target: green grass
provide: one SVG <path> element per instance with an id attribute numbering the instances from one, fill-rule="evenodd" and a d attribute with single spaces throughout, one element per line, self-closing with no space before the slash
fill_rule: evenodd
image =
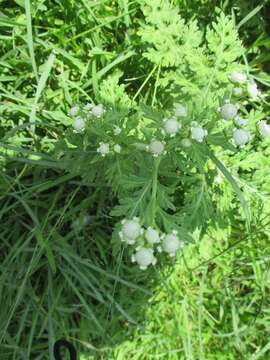
<path id="1" fill-rule="evenodd" d="M 120 78 L 132 100 L 148 100 L 150 87 L 154 89 L 151 99 L 152 105 L 157 101 L 160 67 L 138 63 L 137 31 L 142 15 L 138 1 L 85 1 L 6 1 L 0 0 L 0 114 L 1 122 L 0 161 L 1 165 L 0 182 L 0 359 L 53 359 L 53 341 L 63 336 L 74 342 L 81 353 L 81 360 L 100 359 L 196 359 L 200 360 L 221 359 L 268 359 L 270 355 L 269 331 L 270 327 L 269 217 L 268 204 L 270 182 L 265 158 L 261 158 L 252 183 L 253 193 L 241 183 L 248 197 L 252 215 L 249 233 L 237 210 L 222 215 L 230 220 L 219 228 L 209 227 L 203 237 L 195 233 L 196 242 L 188 247 L 175 265 L 147 272 L 134 271 L 122 253 L 117 257 L 112 256 L 111 243 L 111 231 L 115 221 L 110 215 L 115 199 L 108 186 L 84 181 L 80 177 L 67 173 L 61 164 L 52 155 L 54 147 L 71 121 L 67 114 L 69 108 L 73 103 L 101 98 L 100 85 L 106 77 L 118 71 L 123 74 Z M 266 16 L 269 12 L 269 1 L 250 1 L 248 10 L 244 1 L 178 1 L 170 1 L 180 7 L 184 17 L 189 19 L 196 15 L 203 27 L 214 19 L 214 6 L 220 6 L 228 13 L 234 12 L 240 27 L 240 32 L 248 47 L 247 59 L 254 68 L 268 69 L 270 41 Z M 220 203 L 231 203 L 236 209 L 235 200 L 228 185 L 223 185 Z M 269 75 L 262 72 L 259 76 L 266 86 L 270 84 Z M 226 159 L 238 170 L 232 159 Z M 248 214 L 245 200 L 241 199 Z M 84 224 L 85 215 L 89 221 Z"/>

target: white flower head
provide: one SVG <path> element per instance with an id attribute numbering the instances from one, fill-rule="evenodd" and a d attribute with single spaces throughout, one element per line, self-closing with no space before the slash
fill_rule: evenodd
<path id="1" fill-rule="evenodd" d="M 180 117 L 186 117 L 188 115 L 187 108 L 187 107 L 181 104 L 177 103 L 175 103 L 174 106 L 175 111 L 174 109 L 175 116 Z"/>
<path id="2" fill-rule="evenodd" d="M 115 144 L 113 148 L 114 152 L 116 153 L 120 153 L 121 151 L 121 146 L 119 144 Z"/>
<path id="3" fill-rule="evenodd" d="M 97 152 L 101 154 L 102 157 L 104 157 L 109 154 L 109 145 L 108 143 L 100 142 L 99 145 L 101 145 L 97 148 Z"/>
<path id="4" fill-rule="evenodd" d="M 264 138 L 270 137 L 270 125 L 264 120 L 262 120 L 257 123 L 257 124 L 260 135 Z"/>
<path id="5" fill-rule="evenodd" d="M 192 144 L 192 142 L 187 138 L 181 140 L 181 145 L 186 148 L 190 147 Z"/>
<path id="6" fill-rule="evenodd" d="M 91 110 L 91 112 L 95 117 L 99 118 L 104 114 L 105 110 L 102 104 L 97 104 L 99 105 L 94 105 Z"/>
<path id="7" fill-rule="evenodd" d="M 237 114 L 238 110 L 238 106 L 235 105 L 230 103 L 226 103 L 220 108 L 220 112 L 221 116 L 224 120 L 231 120 L 235 118 Z"/>
<path id="8" fill-rule="evenodd" d="M 236 87 L 234 88 L 233 89 L 233 94 L 238 97 L 241 96 L 242 96 L 243 92 L 243 89 L 240 87 Z"/>
<path id="9" fill-rule="evenodd" d="M 165 148 L 165 143 L 158 140 L 152 140 L 148 147 L 147 145 L 147 150 L 155 157 L 157 157 L 161 155 L 166 153 Z"/>
<path id="10" fill-rule="evenodd" d="M 148 227 L 146 231 L 145 232 L 145 237 L 148 243 L 151 244 L 155 244 L 160 242 L 160 238 L 158 230 L 151 228 L 153 227 Z"/>
<path id="11" fill-rule="evenodd" d="M 249 83 L 248 81 L 247 87 L 247 91 L 250 98 L 254 100 L 258 99 L 261 95 L 261 93 L 257 86 L 257 85 L 254 81 L 250 81 Z"/>
<path id="12" fill-rule="evenodd" d="M 234 121 L 234 124 L 239 127 L 245 127 L 248 123 L 248 121 L 247 120 L 242 118 L 238 116 L 236 116 L 233 121 Z"/>
<path id="13" fill-rule="evenodd" d="M 235 83 L 242 84 L 245 82 L 246 82 L 247 78 L 246 74 L 240 72 L 234 71 L 230 74 L 230 76 L 229 77 L 231 81 Z"/>
<path id="14" fill-rule="evenodd" d="M 80 117 L 79 117 L 75 118 L 75 119 L 73 123 L 73 127 L 75 132 L 80 133 L 84 131 L 85 129 L 85 120 Z"/>
<path id="15" fill-rule="evenodd" d="M 173 257 L 175 256 L 177 251 L 183 247 L 183 243 L 180 241 L 176 231 L 173 231 L 169 234 L 165 235 L 162 242 L 163 249 L 167 254 L 168 252 L 169 256 Z"/>
<path id="16" fill-rule="evenodd" d="M 236 146 L 243 147 L 248 143 L 251 137 L 249 131 L 244 129 L 234 129 L 233 132 L 233 139 Z"/>
<path id="17" fill-rule="evenodd" d="M 208 132 L 207 130 L 198 125 L 195 125 L 193 122 L 194 126 L 192 127 L 191 128 L 191 138 L 197 141 L 198 142 L 203 142 L 204 138 L 207 136 Z"/>
<path id="18" fill-rule="evenodd" d="M 119 135 L 122 131 L 122 130 L 119 126 L 115 126 L 113 132 L 115 136 Z"/>
<path id="19" fill-rule="evenodd" d="M 79 107 L 75 105 L 71 107 L 69 111 L 69 115 L 73 117 L 77 115 L 79 111 Z"/>
<path id="20" fill-rule="evenodd" d="M 141 226 L 139 222 L 139 219 L 134 217 L 132 220 L 130 220 L 124 219 L 122 222 L 122 228 L 120 232 L 119 231 L 119 235 L 122 241 L 126 242 L 128 244 L 134 244 L 137 238 L 143 233 L 143 228 L 142 230 Z"/>
<path id="21" fill-rule="evenodd" d="M 170 137 L 174 137 L 180 128 L 181 127 L 179 123 L 175 117 L 173 117 L 171 118 L 165 119 L 163 120 L 164 124 L 164 130 L 167 135 L 170 135 Z"/>
<path id="22" fill-rule="evenodd" d="M 132 261 L 137 263 L 142 271 L 148 268 L 148 266 L 153 265 L 155 265 L 157 261 L 153 253 L 153 250 L 148 248 L 143 247 L 139 247 L 136 252 L 135 255 L 132 256 Z"/>
<path id="23" fill-rule="evenodd" d="M 88 111 L 92 110 L 92 109 L 94 106 L 94 104 L 92 103 L 87 103 L 84 108 L 87 112 Z"/>

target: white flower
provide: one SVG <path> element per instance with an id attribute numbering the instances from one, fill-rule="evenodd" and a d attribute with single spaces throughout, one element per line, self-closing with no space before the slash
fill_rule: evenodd
<path id="1" fill-rule="evenodd" d="M 72 107 L 71 107 L 69 111 L 69 115 L 73 117 L 77 115 L 79 111 L 79 107 L 78 106 L 74 106 Z"/>
<path id="2" fill-rule="evenodd" d="M 163 250 L 167 253 L 172 257 L 176 255 L 176 253 L 179 249 L 183 247 L 183 243 L 179 240 L 177 233 L 177 231 L 172 231 L 172 233 L 165 235 L 162 242 L 163 248 Z"/>
<path id="3" fill-rule="evenodd" d="M 175 112 L 175 116 L 180 117 L 186 117 L 187 115 L 187 109 L 184 105 L 177 103 L 174 104 Z"/>
<path id="4" fill-rule="evenodd" d="M 85 129 L 85 123 L 84 119 L 80 118 L 82 117 L 78 117 L 74 120 L 73 125 L 73 127 L 75 132 L 80 133 L 84 131 Z"/>
<path id="5" fill-rule="evenodd" d="M 94 106 L 94 104 L 92 103 L 87 103 L 84 108 L 86 111 L 90 111 Z"/>
<path id="6" fill-rule="evenodd" d="M 242 118 L 238 116 L 234 118 L 234 122 L 236 126 L 243 127 L 247 125 L 248 123 L 248 121 L 247 120 Z"/>
<path id="7" fill-rule="evenodd" d="M 91 112 L 95 117 L 99 118 L 104 114 L 105 110 L 102 104 L 97 104 L 99 105 L 94 105 L 91 110 Z"/>
<path id="8" fill-rule="evenodd" d="M 122 129 L 120 127 L 116 126 L 115 125 L 113 132 L 115 136 L 119 135 L 121 133 Z"/>
<path id="9" fill-rule="evenodd" d="M 164 129 L 166 133 L 172 137 L 174 137 L 180 128 L 180 124 L 179 123 L 175 117 L 170 118 L 166 119 L 163 120 L 164 124 Z"/>
<path id="10" fill-rule="evenodd" d="M 238 110 L 238 106 L 235 105 L 230 103 L 227 103 L 223 105 L 220 110 L 221 117 L 225 120 L 232 120 L 237 114 Z"/>
<path id="11" fill-rule="evenodd" d="M 257 99 L 261 94 L 260 90 L 257 88 L 257 84 L 253 81 L 250 81 L 247 85 L 247 89 L 248 95 L 249 95 L 251 99 Z"/>
<path id="12" fill-rule="evenodd" d="M 186 148 L 190 147 L 192 144 L 192 142 L 187 138 L 181 140 L 181 145 Z"/>
<path id="13" fill-rule="evenodd" d="M 101 154 L 102 157 L 103 155 L 103 157 L 107 155 L 108 153 L 109 155 L 109 144 L 107 143 L 100 142 L 99 145 L 101 145 L 97 148 L 97 152 Z"/>
<path id="14" fill-rule="evenodd" d="M 124 219 L 122 222 L 122 228 L 120 232 L 119 231 L 119 235 L 122 241 L 127 242 L 127 244 L 134 244 L 136 239 L 141 235 L 143 231 L 139 222 L 139 219 L 134 217 L 132 220 L 130 220 Z"/>
<path id="15" fill-rule="evenodd" d="M 236 96 L 240 96 L 244 93 L 243 92 L 242 88 L 238 87 L 234 87 L 236 88 L 233 88 L 233 94 Z"/>
<path id="16" fill-rule="evenodd" d="M 145 233 L 145 237 L 148 243 L 151 244 L 159 243 L 160 242 L 160 238 L 158 230 L 151 228 L 153 227 L 148 227 Z"/>
<path id="17" fill-rule="evenodd" d="M 121 146 L 119 144 L 115 144 L 113 148 L 115 153 L 120 153 L 121 151 Z"/>
<path id="18" fill-rule="evenodd" d="M 266 138 L 270 136 L 270 127 L 265 120 L 262 120 L 257 123 L 257 124 L 260 135 L 264 138 Z"/>
<path id="19" fill-rule="evenodd" d="M 191 127 L 191 138 L 197 141 L 198 142 L 202 142 L 207 135 L 208 133 L 208 131 L 197 125 L 193 126 L 195 127 Z"/>
<path id="20" fill-rule="evenodd" d="M 242 147 L 248 143 L 250 139 L 250 134 L 248 130 L 240 129 L 234 129 L 233 132 L 233 139 L 236 146 L 238 146 Z"/>
<path id="21" fill-rule="evenodd" d="M 164 153 L 164 154 L 166 153 L 165 150 L 164 142 L 163 142 L 156 140 L 152 140 L 148 147 L 147 145 L 147 150 L 155 157 L 157 157 L 162 154 Z"/>
<path id="22" fill-rule="evenodd" d="M 136 252 L 135 255 L 132 256 L 132 260 L 133 262 L 137 262 L 141 270 L 145 270 L 150 264 L 155 265 L 157 261 L 153 253 L 153 251 L 154 250 L 143 247 L 139 247 Z"/>
<path id="23" fill-rule="evenodd" d="M 235 71 L 231 73 L 229 77 L 231 81 L 235 83 L 242 84 L 245 82 L 246 82 L 247 78 L 246 74 L 241 73 L 236 71 Z"/>

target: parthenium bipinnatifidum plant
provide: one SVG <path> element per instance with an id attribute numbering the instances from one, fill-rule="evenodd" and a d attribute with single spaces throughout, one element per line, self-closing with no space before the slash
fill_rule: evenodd
<path id="1" fill-rule="evenodd" d="M 192 239 L 191 234 L 197 228 L 202 228 L 215 219 L 215 205 L 211 200 L 213 192 L 218 188 L 218 172 L 222 173 L 232 185 L 238 196 L 247 218 L 249 214 L 244 197 L 233 177 L 215 155 L 216 148 L 233 154 L 251 146 L 254 137 L 270 138 L 270 127 L 266 119 L 260 119 L 257 124 L 250 123 L 249 108 L 254 106 L 258 113 L 263 96 L 247 67 L 240 64 L 244 50 L 238 37 L 233 21 L 221 14 L 217 22 L 207 29 L 205 37 L 198 27 L 196 21 L 186 23 L 167 1 L 142 1 L 145 20 L 138 32 L 144 45 L 142 57 L 154 65 L 153 72 L 157 74 L 153 90 L 152 105 L 131 101 L 123 86 L 118 84 L 119 76 L 112 76 L 100 85 L 99 103 L 75 104 L 69 111 L 71 126 L 67 133 L 68 148 L 63 159 L 70 170 L 82 175 L 85 181 L 111 186 L 118 203 L 110 213 L 120 219 L 113 235 L 113 249 L 115 254 L 123 243 L 129 250 L 131 259 L 142 269 L 146 269 L 165 256 L 173 257 Z"/>

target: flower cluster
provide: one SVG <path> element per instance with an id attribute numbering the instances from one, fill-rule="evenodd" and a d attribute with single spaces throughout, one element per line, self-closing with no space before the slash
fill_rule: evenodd
<path id="1" fill-rule="evenodd" d="M 157 261 L 156 253 L 161 253 L 162 251 L 169 255 L 170 257 L 174 257 L 179 250 L 183 247 L 184 243 L 179 239 L 178 234 L 175 230 L 170 233 L 166 234 L 161 234 L 159 230 L 151 227 L 144 228 L 140 223 L 138 218 L 134 217 L 133 219 L 126 219 L 122 220 L 121 225 L 122 225 L 119 234 L 121 241 L 122 241 L 129 245 L 134 245 L 134 250 L 133 254 L 131 258 L 132 262 L 136 262 L 142 270 L 146 269 L 151 265 L 155 265 Z"/>
<path id="2" fill-rule="evenodd" d="M 261 92 L 258 88 L 257 85 L 254 80 L 248 80 L 248 78 L 245 74 L 235 71 L 229 75 L 229 79 L 233 82 L 232 83 L 236 85 L 233 90 L 233 94 L 236 96 L 241 96 L 247 94 L 251 100 L 256 100 L 260 98 L 261 96 Z"/>
<path id="3" fill-rule="evenodd" d="M 79 133 L 85 132 L 86 122 L 92 118 L 100 118 L 104 115 L 105 111 L 105 110 L 102 104 L 100 104 L 96 105 L 92 103 L 88 103 L 83 107 L 76 105 L 72 106 L 69 111 L 69 115 L 73 118 L 73 126 L 74 132 Z"/>

